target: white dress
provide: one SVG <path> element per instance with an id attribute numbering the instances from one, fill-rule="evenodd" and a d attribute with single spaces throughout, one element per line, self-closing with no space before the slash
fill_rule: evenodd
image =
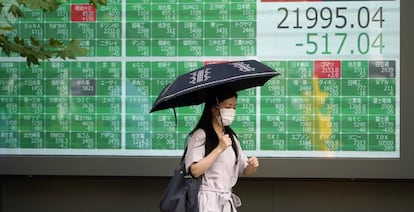
<path id="1" fill-rule="evenodd" d="M 238 149 L 238 162 L 236 165 L 235 154 L 232 147 L 228 147 L 215 161 L 211 167 L 202 176 L 202 182 L 198 196 L 199 206 L 199 212 L 235 212 L 237 207 L 241 205 L 240 199 L 232 193 L 232 188 L 237 182 L 239 175 L 241 175 L 247 165 L 247 158 L 243 153 L 239 142 L 235 137 Z M 205 154 L 205 147 L 204 145 L 206 136 L 204 130 L 198 129 L 192 135 L 188 143 L 188 147 L 185 159 L 186 169 L 188 170 L 191 164 L 204 158 Z"/>

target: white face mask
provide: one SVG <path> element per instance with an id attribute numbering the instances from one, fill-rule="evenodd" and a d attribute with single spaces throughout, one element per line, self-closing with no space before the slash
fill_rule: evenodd
<path id="1" fill-rule="evenodd" d="M 228 126 L 231 125 L 235 118 L 236 112 L 236 110 L 234 109 L 230 109 L 222 108 L 221 110 L 220 108 L 221 119 L 222 117 L 222 122 L 224 126 Z M 217 117 L 220 124 L 221 124 L 220 117 Z"/>

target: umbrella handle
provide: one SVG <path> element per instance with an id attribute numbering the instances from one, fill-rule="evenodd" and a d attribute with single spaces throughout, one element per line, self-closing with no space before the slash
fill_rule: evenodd
<path id="1" fill-rule="evenodd" d="M 222 128 L 224 134 L 226 134 L 225 128 L 223 122 L 220 110 L 218 97 L 216 95 L 216 108 L 218 111 L 219 115 Z"/>

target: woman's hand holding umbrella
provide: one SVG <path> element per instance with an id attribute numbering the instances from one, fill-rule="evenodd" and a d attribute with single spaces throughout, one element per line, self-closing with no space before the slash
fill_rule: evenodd
<path id="1" fill-rule="evenodd" d="M 232 145 L 232 142 L 229 135 L 227 134 L 221 134 L 223 135 L 219 136 L 219 145 L 216 147 L 218 148 L 222 151 L 219 152 L 224 152 L 228 147 Z"/>
<path id="2" fill-rule="evenodd" d="M 231 146 L 232 142 L 228 134 L 222 134 L 219 138 L 219 143 L 215 150 L 204 158 L 196 163 L 194 163 L 190 166 L 191 172 L 194 177 L 198 177 L 200 176 L 210 168 L 216 159 L 223 152 L 230 146 Z"/>

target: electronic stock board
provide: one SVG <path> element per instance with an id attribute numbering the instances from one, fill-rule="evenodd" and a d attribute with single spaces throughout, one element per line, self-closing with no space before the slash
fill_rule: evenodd
<path id="1" fill-rule="evenodd" d="M 200 67 L 207 62 L 252 59 L 260 60 L 281 73 L 263 86 L 239 92 L 236 121 L 232 125 L 246 154 L 264 157 L 400 158 L 400 133 L 399 129 L 400 109 L 400 0 L 352 1 L 209 0 L 108 0 L 107 5 L 95 8 L 83 0 L 73 0 L 62 4 L 56 12 L 46 13 L 24 9 L 25 19 L 14 20 L 15 29 L 9 35 L 31 35 L 44 40 L 51 37 L 63 40 L 76 39 L 89 51 L 87 56 L 65 61 L 56 59 L 27 67 L 25 60 L 17 55 L 0 57 L 0 155 L 54 155 L 135 156 L 181 156 L 188 134 L 198 121 L 203 105 L 177 108 L 178 126 L 170 109 L 149 113 L 153 102 L 164 87 L 179 75 Z"/>

